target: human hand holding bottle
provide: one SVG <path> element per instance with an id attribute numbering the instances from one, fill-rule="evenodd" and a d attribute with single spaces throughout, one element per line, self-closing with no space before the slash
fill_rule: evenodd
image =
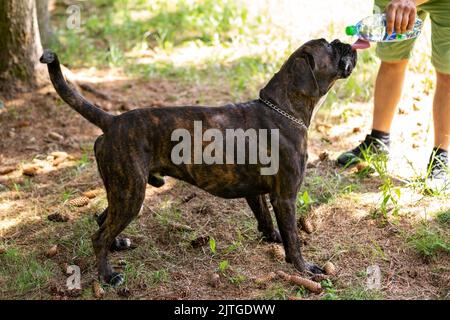
<path id="1" fill-rule="evenodd" d="M 403 34 L 413 29 L 416 20 L 417 10 L 416 6 L 418 5 L 415 0 L 392 0 L 386 8 L 386 18 L 387 24 L 386 31 L 390 36 L 394 31 L 398 34 Z M 422 3 L 426 1 L 420 1 Z"/>

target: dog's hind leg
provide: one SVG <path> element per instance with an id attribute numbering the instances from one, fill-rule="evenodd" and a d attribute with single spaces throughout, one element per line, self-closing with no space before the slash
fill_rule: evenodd
<path id="1" fill-rule="evenodd" d="M 102 217 L 104 217 L 99 229 L 92 237 L 93 245 L 97 260 L 97 266 L 99 275 L 105 282 L 115 286 L 120 285 L 124 280 L 122 275 L 114 271 L 108 261 L 108 253 L 116 238 L 138 214 L 144 201 L 146 181 L 133 173 L 133 168 L 125 173 L 115 172 L 115 175 L 109 175 L 105 182 L 108 198 L 108 207 Z M 122 189 L 126 186 L 126 190 Z"/>
<path id="2" fill-rule="evenodd" d="M 136 246 L 132 244 L 130 239 L 129 238 L 121 237 L 116 237 L 113 242 L 113 243 L 110 248 L 110 252 L 123 251 L 130 250 L 136 248 Z M 95 218 L 99 227 L 101 227 L 104 223 L 106 219 L 108 210 L 109 209 L 105 209 L 101 214 L 97 214 L 96 213 Z"/>
<path id="3" fill-rule="evenodd" d="M 121 251 L 133 249 L 136 247 L 131 244 L 131 239 L 118 237 L 114 239 L 113 243 L 110 248 L 110 251 Z M 104 135 L 98 137 L 94 145 L 94 150 L 97 158 L 98 164 L 100 164 L 101 160 L 101 155 L 102 145 L 104 142 Z M 101 228 L 105 221 L 108 213 L 108 207 L 100 214 L 95 214 L 95 218 L 99 227 Z M 98 165 L 98 169 L 101 177 L 104 182 L 106 178 L 102 172 L 102 166 Z"/>
<path id="4" fill-rule="evenodd" d="M 246 200 L 253 212 L 258 222 L 258 230 L 263 234 L 263 238 L 265 241 L 272 242 L 281 243 L 282 241 L 280 234 L 274 227 L 271 215 L 264 194 L 259 196 L 251 197 L 247 197 Z"/>

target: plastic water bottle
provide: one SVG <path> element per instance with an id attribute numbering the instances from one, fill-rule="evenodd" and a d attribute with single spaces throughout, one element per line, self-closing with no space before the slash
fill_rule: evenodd
<path id="1" fill-rule="evenodd" d="M 387 23 L 385 14 L 376 14 L 366 18 L 354 25 L 346 27 L 346 34 L 350 36 L 357 36 L 361 39 L 366 41 L 375 42 L 396 42 L 405 40 L 415 38 L 420 35 L 423 22 L 421 19 L 417 18 L 415 22 L 414 27 L 412 31 L 408 31 L 404 34 L 398 34 L 394 32 L 389 36 L 386 31 Z"/>

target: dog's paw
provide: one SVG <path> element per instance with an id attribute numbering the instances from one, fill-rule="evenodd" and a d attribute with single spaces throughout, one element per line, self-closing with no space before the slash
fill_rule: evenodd
<path id="1" fill-rule="evenodd" d="M 114 252 L 115 251 L 122 251 L 131 250 L 136 248 L 136 246 L 132 245 L 131 240 L 128 238 L 116 238 L 110 248 L 110 251 Z"/>
<path id="2" fill-rule="evenodd" d="M 275 230 L 272 233 L 266 234 L 263 235 L 263 240 L 270 243 L 282 243 L 282 239 L 280 234 L 279 231 Z"/>
<path id="3" fill-rule="evenodd" d="M 305 271 L 310 274 L 325 274 L 325 271 L 317 265 L 307 262 L 305 264 Z"/>
<path id="4" fill-rule="evenodd" d="M 108 284 L 112 286 L 114 288 L 118 287 L 123 284 L 125 280 L 124 275 L 116 272 L 113 272 L 109 278 Z"/>
<path id="5" fill-rule="evenodd" d="M 159 176 L 150 175 L 148 183 L 152 186 L 158 188 L 163 187 L 165 183 L 165 179 L 162 177 L 157 177 Z"/>

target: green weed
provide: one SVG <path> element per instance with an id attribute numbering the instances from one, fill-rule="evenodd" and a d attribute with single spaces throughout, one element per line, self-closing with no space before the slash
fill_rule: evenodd
<path id="1" fill-rule="evenodd" d="M 48 260 L 42 261 L 38 259 L 36 254 L 32 253 L 24 253 L 15 248 L 9 248 L 4 254 L 0 255 L 0 273 L 5 280 L 5 288 L 7 291 L 14 292 L 19 295 L 33 291 L 43 289 L 54 274 L 56 266 L 54 263 Z"/>
<path id="2" fill-rule="evenodd" d="M 418 253 L 427 258 L 431 258 L 436 256 L 440 252 L 446 253 L 450 253 L 450 239 L 446 238 L 441 231 L 426 224 L 420 224 L 413 234 L 410 235 L 407 240 L 408 242 Z"/>
<path id="3" fill-rule="evenodd" d="M 443 225 L 450 225 L 450 210 L 446 210 L 448 211 L 444 211 L 437 214 L 437 221 Z"/>

